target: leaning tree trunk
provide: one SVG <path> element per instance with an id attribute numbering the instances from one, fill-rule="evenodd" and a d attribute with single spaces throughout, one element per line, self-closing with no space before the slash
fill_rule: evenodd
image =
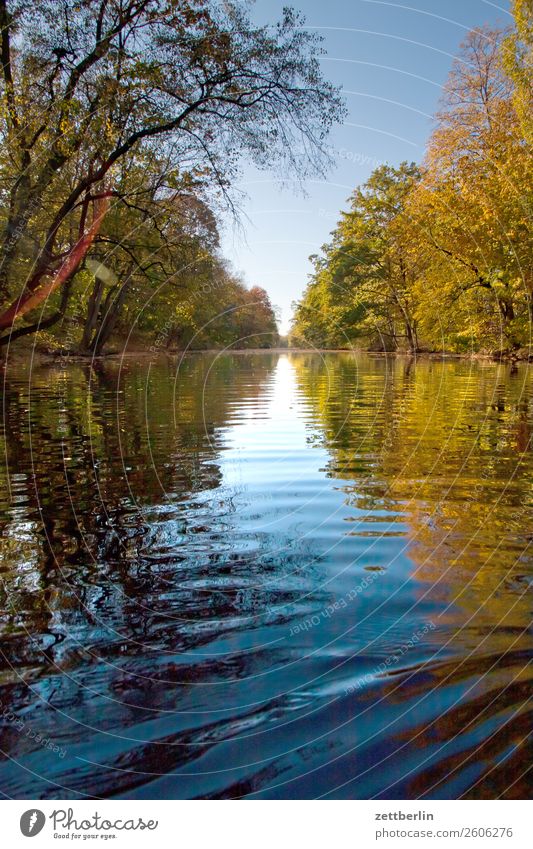
<path id="1" fill-rule="evenodd" d="M 26 286 L 25 291 L 5 310 L 0 315 L 0 331 L 12 329 L 14 321 L 45 303 L 48 298 L 60 287 L 65 285 L 74 275 L 83 261 L 100 228 L 109 205 L 109 194 L 99 198 L 94 204 L 94 217 L 91 225 L 85 232 L 81 232 L 78 240 L 63 257 L 59 269 L 52 271 L 45 267 L 39 269 Z M 38 322 L 35 326 L 37 330 L 43 325 Z M 10 333 L 4 339 L 12 338 Z"/>

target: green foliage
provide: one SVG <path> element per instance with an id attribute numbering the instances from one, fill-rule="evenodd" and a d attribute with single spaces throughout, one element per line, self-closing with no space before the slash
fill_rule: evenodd
<path id="1" fill-rule="evenodd" d="M 223 205 L 235 211 L 235 179 L 242 154 L 261 168 L 275 168 L 298 179 L 321 172 L 327 161 L 325 140 L 332 125 L 342 117 L 343 107 L 337 91 L 322 77 L 319 65 L 320 37 L 304 30 L 302 18 L 287 8 L 275 26 L 255 26 L 245 4 L 210 0 L 69 0 L 0 0 L 2 67 L 0 91 L 0 328 L 8 330 L 0 344 L 65 322 L 80 326 L 80 346 L 97 352 L 122 324 L 125 317 L 156 326 L 154 311 L 163 310 L 163 319 L 171 319 L 179 302 L 178 319 L 197 327 L 189 305 L 196 275 L 214 285 L 222 273 L 216 250 L 215 212 Z M 86 287 L 73 277 L 86 258 L 88 270 L 100 265 L 107 276 Z M 113 198 L 111 209 L 106 213 L 104 199 Z"/>
<path id="2" fill-rule="evenodd" d="M 354 196 L 319 258 L 314 258 L 315 272 L 300 302 L 296 305 L 292 343 L 322 347 L 345 347 L 353 345 L 381 350 L 431 350 L 513 352 L 530 345 L 533 310 L 533 250 L 530 221 L 533 198 L 533 168 L 524 105 L 525 92 L 533 90 L 531 67 L 522 58 L 530 32 L 524 18 L 527 2 L 514 4 L 521 12 L 516 33 L 510 36 L 483 27 L 468 34 L 461 57 L 453 65 L 424 165 L 380 166 Z M 515 63 L 510 62 L 510 45 L 515 45 Z"/>
<path id="3" fill-rule="evenodd" d="M 343 213 L 330 244 L 323 247 L 323 255 L 315 260 L 315 275 L 301 303 L 296 306 L 294 336 L 307 339 L 319 347 L 342 347 L 359 342 L 378 349 L 397 347 L 403 342 L 413 350 L 417 348 L 417 328 L 413 312 L 412 283 L 409 265 L 409 248 L 398 221 L 403 214 L 405 199 L 419 175 L 416 164 L 402 163 L 397 169 L 384 165 L 375 170 L 367 182 L 352 194 L 349 211 Z"/>

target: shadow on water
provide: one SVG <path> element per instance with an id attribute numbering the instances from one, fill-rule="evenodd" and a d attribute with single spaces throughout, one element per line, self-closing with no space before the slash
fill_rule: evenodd
<path id="1" fill-rule="evenodd" d="M 0 479 L 1 624 L 0 719 L 2 730 L 0 789 L 6 797 L 252 798 L 522 798 L 530 796 L 532 512 L 532 370 L 469 362 L 414 361 L 366 356 L 265 353 L 102 363 L 98 366 L 8 366 L 5 376 Z"/>

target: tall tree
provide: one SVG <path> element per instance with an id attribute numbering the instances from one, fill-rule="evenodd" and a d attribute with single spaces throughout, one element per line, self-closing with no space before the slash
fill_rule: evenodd
<path id="1" fill-rule="evenodd" d="M 532 260 L 530 218 L 533 179 L 531 149 L 524 137 L 514 103 L 514 85 L 502 68 L 502 32 L 479 27 L 469 34 L 447 82 L 441 109 L 437 116 L 437 126 L 430 140 L 423 178 L 411 199 L 410 209 L 426 261 L 427 272 L 420 292 L 426 327 L 434 322 L 437 302 L 443 314 L 465 309 L 460 329 L 474 348 L 513 349 L 527 342 L 532 302 Z"/>
<path id="2" fill-rule="evenodd" d="M 297 327 L 315 300 L 315 306 L 308 319 L 311 323 L 321 321 L 312 315 L 324 308 L 329 314 L 324 326 L 331 325 L 325 343 L 345 347 L 347 342 L 364 339 L 372 346 L 389 350 L 401 346 L 415 352 L 418 348 L 417 324 L 412 293 L 413 275 L 409 243 L 401 223 L 406 199 L 419 176 L 416 164 L 402 163 L 399 167 L 381 166 L 374 171 L 367 182 L 352 194 L 350 210 L 343 213 L 330 244 L 324 247 L 324 255 L 315 259 L 316 275 L 297 313 Z M 309 330 L 300 325 L 299 334 L 310 337 Z M 321 289 L 322 293 L 320 308 L 316 302 Z"/>
<path id="3" fill-rule="evenodd" d="M 255 27 L 242 4 L 209 0 L 43 0 L 37 4 L 24 0 L 0 0 L 2 87 L 0 199 L 2 233 L 0 267 L 0 325 L 19 317 L 18 304 L 31 297 L 34 307 L 46 300 L 48 287 L 65 286 L 80 263 L 102 219 L 102 199 L 115 193 L 116 168 L 123 158 L 141 150 L 167 154 L 169 169 L 181 173 L 207 169 L 218 189 L 230 204 L 234 202 L 230 187 L 243 152 L 262 168 L 276 163 L 301 177 L 321 169 L 326 157 L 325 140 L 331 125 L 341 117 L 343 109 L 338 93 L 322 78 L 319 67 L 320 39 L 302 29 L 302 19 L 289 9 L 275 26 Z M 15 328 L 4 340 L 20 332 Z"/>
<path id="4" fill-rule="evenodd" d="M 503 58 L 504 67 L 514 84 L 514 99 L 515 107 L 521 123 L 524 136 L 529 143 L 533 143 L 533 0 L 512 0 L 512 7 L 515 24 L 513 31 L 509 34 L 504 43 Z"/>
<path id="5" fill-rule="evenodd" d="M 511 35 L 485 27 L 474 29 L 466 38 L 446 84 L 425 160 L 421 166 L 382 167 L 376 170 L 366 184 L 354 192 L 351 209 L 343 215 L 331 241 L 315 264 L 315 274 L 295 313 L 295 335 L 310 339 L 320 337 L 324 345 L 338 344 L 338 338 L 371 346 L 446 349 L 523 356 L 530 350 L 533 321 L 533 247 L 530 215 L 533 204 L 533 160 L 528 127 L 531 73 L 527 60 L 531 31 L 527 0 L 516 0 L 517 25 Z"/>

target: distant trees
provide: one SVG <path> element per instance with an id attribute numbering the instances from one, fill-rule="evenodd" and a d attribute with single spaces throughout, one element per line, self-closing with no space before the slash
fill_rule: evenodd
<path id="1" fill-rule="evenodd" d="M 175 259 L 202 209 L 207 219 L 212 203 L 236 204 L 232 186 L 243 153 L 261 167 L 279 166 L 300 178 L 323 167 L 326 135 L 343 110 L 337 91 L 321 77 L 318 61 L 320 39 L 302 29 L 300 17 L 288 9 L 275 26 L 256 27 L 241 4 L 211 0 L 39 0 L 0 0 L 1 55 L 0 168 L 0 329 L 5 331 L 0 343 L 58 324 L 69 312 L 75 275 L 93 249 L 100 261 L 110 252 L 120 291 L 119 302 L 124 303 L 138 276 L 159 283 L 166 272 L 175 273 Z M 98 282 L 87 290 L 83 345 L 95 348 L 95 308 L 109 295 Z"/>
<path id="2" fill-rule="evenodd" d="M 199 285 L 199 289 L 188 298 L 179 301 L 167 320 L 166 331 L 157 341 L 153 350 L 163 350 L 189 348 L 193 350 L 209 348 L 271 348 L 278 344 L 278 334 L 275 313 L 265 290 L 257 286 L 247 289 L 237 277 L 221 265 L 212 269 L 207 282 Z M 156 305 L 151 314 L 142 312 L 137 323 L 139 331 L 146 337 L 150 324 L 163 312 Z M 162 290 L 161 297 L 169 298 Z"/>
<path id="3" fill-rule="evenodd" d="M 375 170 L 368 181 L 353 193 L 349 211 L 343 214 L 329 245 L 324 247 L 324 257 L 314 257 L 316 276 L 303 301 L 296 309 L 296 325 L 298 333 L 317 345 L 342 347 L 363 334 L 373 346 L 392 348 L 402 344 L 414 351 L 418 348 L 417 323 L 415 316 L 412 290 L 413 270 L 409 241 L 401 224 L 406 197 L 419 176 L 417 165 L 404 163 L 398 169 L 382 166 Z M 314 325 L 320 325 L 323 334 L 313 332 Z M 330 316 L 324 320 L 319 317 L 322 311 Z"/>
<path id="4" fill-rule="evenodd" d="M 531 141 L 528 131 L 529 112 L 524 105 L 533 92 L 533 70 L 524 57 L 531 54 L 531 27 L 517 16 L 517 29 L 509 34 L 480 27 L 469 34 L 452 69 L 422 167 L 403 163 L 398 169 L 382 165 L 352 197 L 350 210 L 344 213 L 321 257 L 315 260 L 315 274 L 296 310 L 292 338 L 327 346 L 358 344 L 384 350 L 431 348 L 461 351 L 513 352 L 530 344 L 533 315 L 533 249 L 531 231 L 533 176 Z M 514 6 L 523 13 L 527 4 L 518 1 Z"/>

